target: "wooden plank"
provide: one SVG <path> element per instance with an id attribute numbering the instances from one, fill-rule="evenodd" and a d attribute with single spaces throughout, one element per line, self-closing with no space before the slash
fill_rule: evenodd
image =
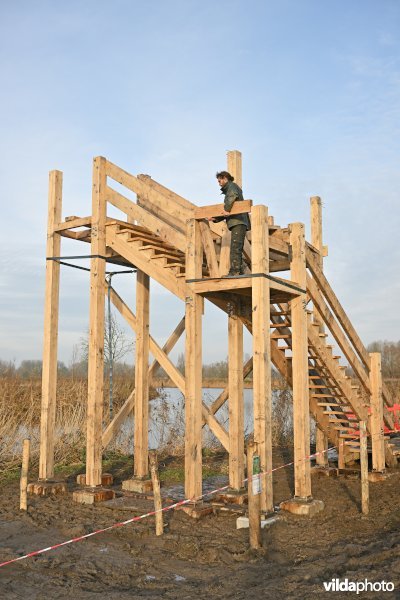
<path id="1" fill-rule="evenodd" d="M 185 312 L 186 324 L 185 365 L 186 390 L 185 403 L 185 497 L 191 499 L 201 496 L 202 492 L 202 317 L 203 301 L 199 295 L 191 291 L 186 295 L 186 308 Z M 201 277 L 202 267 L 202 249 L 200 229 L 197 221 L 189 219 L 187 225 L 186 273 L 188 277 L 195 278 Z"/>
<path id="2" fill-rule="evenodd" d="M 90 226 L 92 221 L 92 216 L 87 216 L 85 217 L 77 217 L 72 220 L 65 220 L 65 222 L 55 223 L 54 226 L 53 232 L 58 232 L 63 231 L 68 229 L 72 229 L 84 226 Z"/>
<path id="3" fill-rule="evenodd" d="M 217 291 L 230 291 L 238 289 L 242 289 L 251 288 L 256 279 L 268 279 L 269 283 L 270 289 L 278 291 L 288 295 L 288 301 L 291 297 L 300 295 L 303 291 L 290 281 L 286 281 L 263 273 L 253 273 L 236 277 L 214 278 L 205 278 L 198 281 L 192 281 L 186 272 L 186 281 L 193 289 L 196 293 L 201 294 Z"/>
<path id="4" fill-rule="evenodd" d="M 385 451 L 383 425 L 383 407 L 382 384 L 381 357 L 380 353 L 375 352 L 370 354 L 371 368 L 370 375 L 371 397 L 371 412 L 370 425 L 372 448 L 372 466 L 375 471 L 384 471 L 385 467 Z"/>
<path id="5" fill-rule="evenodd" d="M 158 464 L 157 455 L 156 451 L 149 451 L 149 463 L 152 482 L 154 501 L 155 518 L 156 528 L 156 535 L 158 536 L 162 535 L 164 530 L 163 521 L 162 502 L 160 488 L 160 483 L 158 471 Z"/>
<path id="6" fill-rule="evenodd" d="M 224 208 L 224 204 L 216 204 L 214 205 L 209 205 L 195 208 L 194 214 L 194 218 L 197 220 L 206 219 L 216 217 L 228 216 Z M 235 201 L 230 211 L 229 210 L 229 215 L 235 215 L 245 213 L 250 213 L 252 206 L 252 200 L 245 200 L 241 201 Z"/>
<path id="7" fill-rule="evenodd" d="M 254 442 L 250 441 L 247 446 L 247 468 L 248 490 L 248 505 L 249 527 L 249 537 L 250 547 L 253 549 L 258 549 L 262 546 L 261 539 L 261 500 L 262 496 L 256 488 L 260 481 L 260 475 L 257 474 L 253 474 L 253 461 L 255 456 L 259 456 L 258 445 Z"/>
<path id="8" fill-rule="evenodd" d="M 103 448 L 107 447 L 111 441 L 119 431 L 121 426 L 128 415 L 134 409 L 135 397 L 135 390 L 133 390 L 116 415 L 103 432 L 102 440 Z M 185 329 L 185 318 L 183 317 L 167 340 L 162 349 L 162 351 L 166 356 L 172 350 L 180 338 Z M 159 365 L 159 363 L 156 359 L 151 365 L 149 369 L 149 381 L 153 377 Z M 114 295 L 112 294 L 111 298 L 114 303 Z M 114 305 L 118 308 L 117 304 Z"/>
<path id="9" fill-rule="evenodd" d="M 105 195 L 106 181 L 105 157 L 95 157 L 93 165 L 92 216 L 91 253 L 97 257 L 91 259 L 90 284 L 89 331 L 88 368 L 88 396 L 87 419 L 86 470 L 86 481 L 88 486 L 100 486 L 102 471 L 102 435 L 104 368 L 104 312 L 105 260 L 96 256 L 104 256 L 106 249 L 105 224 L 106 220 L 106 199 Z"/>
<path id="10" fill-rule="evenodd" d="M 140 478 L 145 478 L 148 474 L 148 454 L 149 384 L 148 374 L 149 362 L 149 317 L 150 285 L 149 276 L 142 271 L 138 270 L 137 275 L 136 298 L 136 337 L 135 360 L 135 387 L 136 395 L 135 399 L 134 422 L 134 476 Z"/>
<path id="11" fill-rule="evenodd" d="M 206 257 L 210 277 L 219 277 L 219 267 L 216 254 L 214 243 L 208 223 L 204 222 L 199 222 L 200 229 L 204 252 Z"/>
<path id="12" fill-rule="evenodd" d="M 54 477 L 54 436 L 56 401 L 57 371 L 58 320 L 59 314 L 59 295 L 60 265 L 55 261 L 47 260 L 46 268 L 44 327 L 44 334 L 42 378 L 41 422 L 40 441 L 39 478 L 46 480 Z M 60 256 L 61 242 L 60 234 L 54 232 L 55 225 L 61 220 L 62 200 L 62 172 L 55 170 L 49 173 L 48 218 L 46 256 L 51 257 Z"/>
<path id="13" fill-rule="evenodd" d="M 263 487 L 261 497 L 261 510 L 268 511 L 273 509 L 272 477 L 272 412 L 270 334 L 270 279 L 263 277 L 254 277 L 252 281 L 252 323 L 253 345 L 253 392 L 254 414 L 254 440 L 258 445 L 261 462 L 261 470 L 267 473 L 263 479 Z M 252 220 L 252 273 L 268 273 L 269 264 L 268 229 L 268 212 L 267 207 L 261 205 L 253 207 Z"/>
<path id="14" fill-rule="evenodd" d="M 238 490 L 243 487 L 244 471 L 244 409 L 243 386 L 243 324 L 235 313 L 228 315 L 228 361 L 229 415 L 229 484 L 232 489 Z"/>
<path id="15" fill-rule="evenodd" d="M 307 330 L 307 314 L 305 310 L 305 294 L 293 299 L 291 303 L 292 343 L 292 365 L 293 399 L 294 454 L 295 496 L 304 499 L 311 497 L 311 480 L 310 461 L 303 458 L 310 455 L 309 395 L 308 382 L 308 353 Z M 304 225 L 300 223 L 293 223 L 290 227 L 290 241 L 292 250 L 291 265 L 291 278 L 305 288 L 306 284 L 305 237 Z"/>
<path id="16" fill-rule="evenodd" d="M 361 420 L 359 424 L 360 434 L 360 455 L 361 477 L 361 506 L 363 514 L 369 514 L 369 491 L 368 468 L 368 461 L 367 438 L 366 422 Z"/>
<path id="17" fill-rule="evenodd" d="M 179 232 L 154 215 L 145 210 L 118 192 L 107 186 L 106 190 L 108 202 L 145 227 L 168 243 L 171 244 L 183 252 L 185 252 L 185 237 Z"/>
<path id="18" fill-rule="evenodd" d="M 30 445 L 30 439 L 24 439 L 23 444 L 22 465 L 21 469 L 20 482 L 20 510 L 27 510 L 27 497 L 28 475 L 29 467 Z"/>

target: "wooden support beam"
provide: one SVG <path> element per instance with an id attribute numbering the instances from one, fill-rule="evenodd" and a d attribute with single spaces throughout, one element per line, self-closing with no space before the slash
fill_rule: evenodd
<path id="1" fill-rule="evenodd" d="M 145 478 L 148 474 L 148 427 L 149 411 L 148 407 L 149 399 L 149 381 L 148 377 L 149 359 L 149 317 L 150 285 L 149 276 L 142 271 L 138 270 L 137 275 L 136 298 L 136 340 L 135 363 L 135 392 L 136 390 L 134 417 L 134 476 L 140 478 Z"/>
<path id="2" fill-rule="evenodd" d="M 54 226 L 54 232 L 58 232 L 70 229 L 86 226 L 90 226 L 92 221 L 91 215 L 86 217 L 74 217 L 71 221 L 71 219 L 66 218 L 64 222 L 56 223 Z M 62 172 L 57 172 L 60 173 Z M 62 178 L 62 173 L 61 176 Z"/>
<path id="3" fill-rule="evenodd" d="M 363 514 L 369 514 L 369 490 L 368 467 L 367 433 L 365 421 L 359 421 L 360 439 L 360 454 L 361 476 L 361 506 Z"/>
<path id="4" fill-rule="evenodd" d="M 28 475 L 29 469 L 30 447 L 30 439 L 28 438 L 23 440 L 23 446 L 22 463 L 20 479 L 20 510 L 27 510 L 27 497 Z"/>
<path id="5" fill-rule="evenodd" d="M 244 408 L 243 385 L 244 376 L 243 367 L 243 322 L 239 319 L 236 310 L 235 314 L 228 313 L 228 377 L 229 411 L 229 483 L 231 488 L 238 490 L 243 486 L 244 474 Z M 227 169 L 238 185 L 242 188 L 242 154 L 238 151 L 227 151 Z M 229 271 L 230 261 L 230 251 L 225 250 L 225 255 L 224 259 Z M 233 207 L 237 207 L 237 201 Z"/>
<path id="6" fill-rule="evenodd" d="M 327 451 L 328 447 L 328 438 L 326 434 L 316 425 L 315 431 L 316 439 L 316 464 L 320 466 L 327 467 L 328 465 L 328 455 Z"/>
<path id="7" fill-rule="evenodd" d="M 60 266 L 58 262 L 51 260 L 46 260 L 44 335 L 42 378 L 41 422 L 40 439 L 39 478 L 46 480 L 54 477 L 54 435 L 56 402 L 57 368 L 58 323 L 59 311 L 59 294 Z M 62 199 L 62 172 L 55 170 L 50 172 L 49 177 L 48 218 L 46 256 L 51 257 L 60 256 L 61 242 L 60 234 L 54 232 L 55 226 L 61 221 Z"/>
<path id="8" fill-rule="evenodd" d="M 235 181 L 240 188 L 242 188 L 242 154 L 239 150 L 227 151 L 227 171 L 233 176 Z"/>
<path id="9" fill-rule="evenodd" d="M 253 385 L 254 419 L 254 440 L 258 445 L 262 471 L 266 472 L 261 497 L 261 507 L 263 511 L 273 510 L 272 469 L 272 407 L 271 388 L 270 323 L 270 280 L 266 277 L 256 277 L 252 280 L 252 323 L 253 345 Z M 269 263 L 268 208 L 261 205 L 253 207 L 252 218 L 252 273 L 261 273 L 268 274 Z"/>
<path id="10" fill-rule="evenodd" d="M 311 497 L 311 484 L 310 461 L 303 458 L 310 455 L 309 393 L 308 384 L 308 352 L 307 329 L 307 319 L 305 295 L 294 298 L 291 302 L 292 346 L 293 411 L 294 433 L 294 461 L 295 483 L 295 496 L 304 499 Z M 303 223 L 295 223 L 290 225 L 290 242 L 292 250 L 291 263 L 291 277 L 305 289 L 306 286 L 305 232 Z"/>
<path id="11" fill-rule="evenodd" d="M 223 277 L 228 274 L 230 267 L 230 255 L 231 233 L 224 222 L 223 225 L 224 229 L 222 233 L 221 244 L 220 260 L 219 267 L 219 276 Z"/>
<path id="12" fill-rule="evenodd" d="M 269 280 L 269 285 L 271 290 L 288 295 L 287 300 L 304 292 L 305 291 L 293 282 L 289 281 L 263 273 L 252 273 L 235 277 L 223 278 L 203 278 L 197 281 L 190 280 L 186 273 L 186 282 L 190 284 L 194 291 L 199 294 L 204 294 L 215 291 L 219 292 L 224 291 L 232 291 L 238 289 L 251 289 L 253 281 L 257 278 Z"/>
<path id="13" fill-rule="evenodd" d="M 231 488 L 238 490 L 243 487 L 244 471 L 244 409 L 243 386 L 243 324 L 235 313 L 228 316 L 228 382 L 229 390 L 229 484 Z"/>
<path id="14" fill-rule="evenodd" d="M 214 415 L 225 403 L 229 396 L 229 384 L 225 388 L 211 405 L 210 408 L 210 412 Z M 246 362 L 243 366 L 243 381 L 249 374 L 253 368 L 253 357 L 252 357 L 246 361 Z M 203 427 L 206 423 L 203 419 Z"/>
<path id="15" fill-rule="evenodd" d="M 311 214 L 311 243 L 320 253 L 319 263 L 322 271 L 323 267 L 323 247 L 322 224 L 322 204 L 320 196 L 314 196 L 310 198 Z M 317 427 L 316 430 L 316 453 L 317 451 L 316 462 L 318 466 L 328 466 L 328 457 L 326 452 L 328 445 L 328 439 L 324 432 Z M 320 323 L 320 333 L 324 333 L 324 327 L 322 322 L 318 315 L 318 309 L 314 306 L 314 322 Z"/>
<path id="16" fill-rule="evenodd" d="M 116 415 L 103 432 L 102 440 L 103 448 L 107 447 L 108 445 L 118 432 L 121 426 L 128 415 L 134 409 L 135 397 L 135 390 L 133 390 Z M 180 338 L 185 329 L 185 318 L 183 317 L 166 342 L 161 351 L 166 355 L 169 354 Z M 156 370 L 161 364 L 155 359 L 149 368 L 149 381 L 152 378 Z M 120 304 L 114 302 L 115 296 L 112 294 L 111 298 L 117 308 L 119 308 Z M 126 317 L 126 313 L 121 314 Z"/>
<path id="17" fill-rule="evenodd" d="M 203 247 L 206 258 L 209 271 L 210 277 L 219 277 L 219 267 L 216 254 L 214 243 L 208 223 L 204 222 L 199 223 Z"/>
<path id="18" fill-rule="evenodd" d="M 258 463 L 259 453 L 257 443 L 250 441 L 247 446 L 247 457 L 248 501 L 249 531 L 249 537 L 250 547 L 253 549 L 258 549 L 262 546 L 261 529 L 261 499 L 260 486 L 262 490 L 263 477 L 253 471 L 258 470 L 254 468 L 254 458 Z"/>
<path id="19" fill-rule="evenodd" d="M 341 438 L 339 439 L 338 450 L 338 468 L 340 469 L 344 469 L 346 465 L 345 456 L 345 440 Z"/>
<path id="20" fill-rule="evenodd" d="M 164 527 L 163 522 L 162 501 L 160 489 L 160 483 L 158 471 L 158 463 L 157 454 L 154 450 L 149 453 L 149 463 L 151 475 L 154 500 L 155 519 L 156 527 L 156 535 L 159 536 L 163 534 Z"/>
<path id="21" fill-rule="evenodd" d="M 106 160 L 102 157 L 95 157 L 93 167 L 92 214 L 91 253 L 96 257 L 91 259 L 90 288 L 89 354 L 88 359 L 88 397 L 87 420 L 86 471 L 86 485 L 91 486 L 100 486 L 102 471 L 102 421 L 104 377 L 104 310 L 105 260 L 97 256 L 104 256 L 106 249 L 105 227 L 106 219 Z"/>
<path id="22" fill-rule="evenodd" d="M 213 205 L 209 205 L 196 208 L 194 212 L 194 218 L 198 220 L 225 216 L 224 204 L 217 204 Z M 234 215 L 245 213 L 250 213 L 252 206 L 252 200 L 245 200 L 241 201 L 235 201 L 229 214 Z"/>
<path id="23" fill-rule="evenodd" d="M 202 495 L 202 490 L 202 317 L 203 301 L 200 295 L 188 290 L 185 313 L 186 325 L 185 363 L 186 392 L 185 401 L 185 497 L 191 499 Z M 189 219 L 187 225 L 186 275 L 190 278 L 201 278 L 202 266 L 202 249 L 200 227 L 197 221 Z"/>
<path id="24" fill-rule="evenodd" d="M 371 413 L 370 428 L 372 444 L 372 466 L 375 471 L 384 471 L 385 467 L 385 451 L 383 425 L 383 407 L 382 384 L 381 357 L 380 353 L 375 352 L 370 354 L 371 366 L 370 376 L 371 396 Z"/>

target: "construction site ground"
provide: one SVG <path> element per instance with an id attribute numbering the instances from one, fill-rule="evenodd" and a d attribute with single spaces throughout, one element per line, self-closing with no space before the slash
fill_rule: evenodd
<path id="1" fill-rule="evenodd" d="M 150 600 L 163 598 L 170 599 L 320 599 L 325 593 L 323 583 L 335 578 L 352 581 L 393 582 L 396 590 L 380 594 L 375 592 L 359 594 L 360 598 L 400 598 L 400 507 L 399 492 L 400 470 L 394 470 L 389 478 L 382 482 L 370 484 L 370 515 L 362 516 L 360 509 L 360 480 L 352 477 L 319 477 L 313 474 L 313 496 L 325 502 L 325 510 L 312 518 L 295 516 L 280 511 L 278 521 L 263 532 L 263 550 L 249 551 L 248 529 L 236 530 L 236 515 L 209 515 L 197 522 L 180 511 L 167 511 L 165 535 L 155 537 L 153 517 L 143 520 L 2 568 L 0 572 L 0 598 L 9 599 L 51 600 L 72 598 L 76 600 L 142 598 Z M 2 487 L 0 498 L 0 562 L 70 539 L 130 518 L 130 513 L 100 505 L 83 507 L 72 502 L 71 495 L 44 498 L 30 497 L 27 514 L 19 511 L 19 483 L 15 481 Z M 274 473 L 274 504 L 291 497 L 293 486 L 293 467 L 287 467 Z M 274 466 L 290 462 L 290 451 L 280 449 L 274 451 Z M 356 597 L 351 593 L 331 593 L 330 597 Z M 69 479 L 70 490 L 74 487 L 72 475 Z"/>

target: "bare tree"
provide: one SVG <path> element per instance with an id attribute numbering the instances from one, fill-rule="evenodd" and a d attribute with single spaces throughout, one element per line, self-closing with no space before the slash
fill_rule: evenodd
<path id="1" fill-rule="evenodd" d="M 126 333 L 120 326 L 117 321 L 113 312 L 111 312 L 110 326 L 109 328 L 108 315 L 105 316 L 104 333 L 104 354 L 105 366 L 108 368 L 110 364 L 115 364 L 129 353 L 134 351 L 134 342 L 127 339 Z M 88 361 L 89 345 L 89 332 L 87 332 L 85 336 L 81 338 L 80 342 L 81 354 L 81 360 L 87 363 Z"/>

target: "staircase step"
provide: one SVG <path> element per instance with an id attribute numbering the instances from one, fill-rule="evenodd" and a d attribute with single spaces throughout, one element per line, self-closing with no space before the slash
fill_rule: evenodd
<path id="1" fill-rule="evenodd" d="M 278 334 L 271 334 L 271 339 L 287 339 L 291 338 L 291 335 L 287 334 L 282 334 L 276 333 Z"/>
<path id="2" fill-rule="evenodd" d="M 287 322 L 283 322 L 285 323 L 271 323 L 270 326 L 272 328 L 291 327 L 291 323 Z"/>
<path id="3" fill-rule="evenodd" d="M 327 394 L 310 394 L 315 398 L 320 398 L 324 397 L 329 398 L 335 398 L 339 399 L 344 397 L 343 395 Z"/>

